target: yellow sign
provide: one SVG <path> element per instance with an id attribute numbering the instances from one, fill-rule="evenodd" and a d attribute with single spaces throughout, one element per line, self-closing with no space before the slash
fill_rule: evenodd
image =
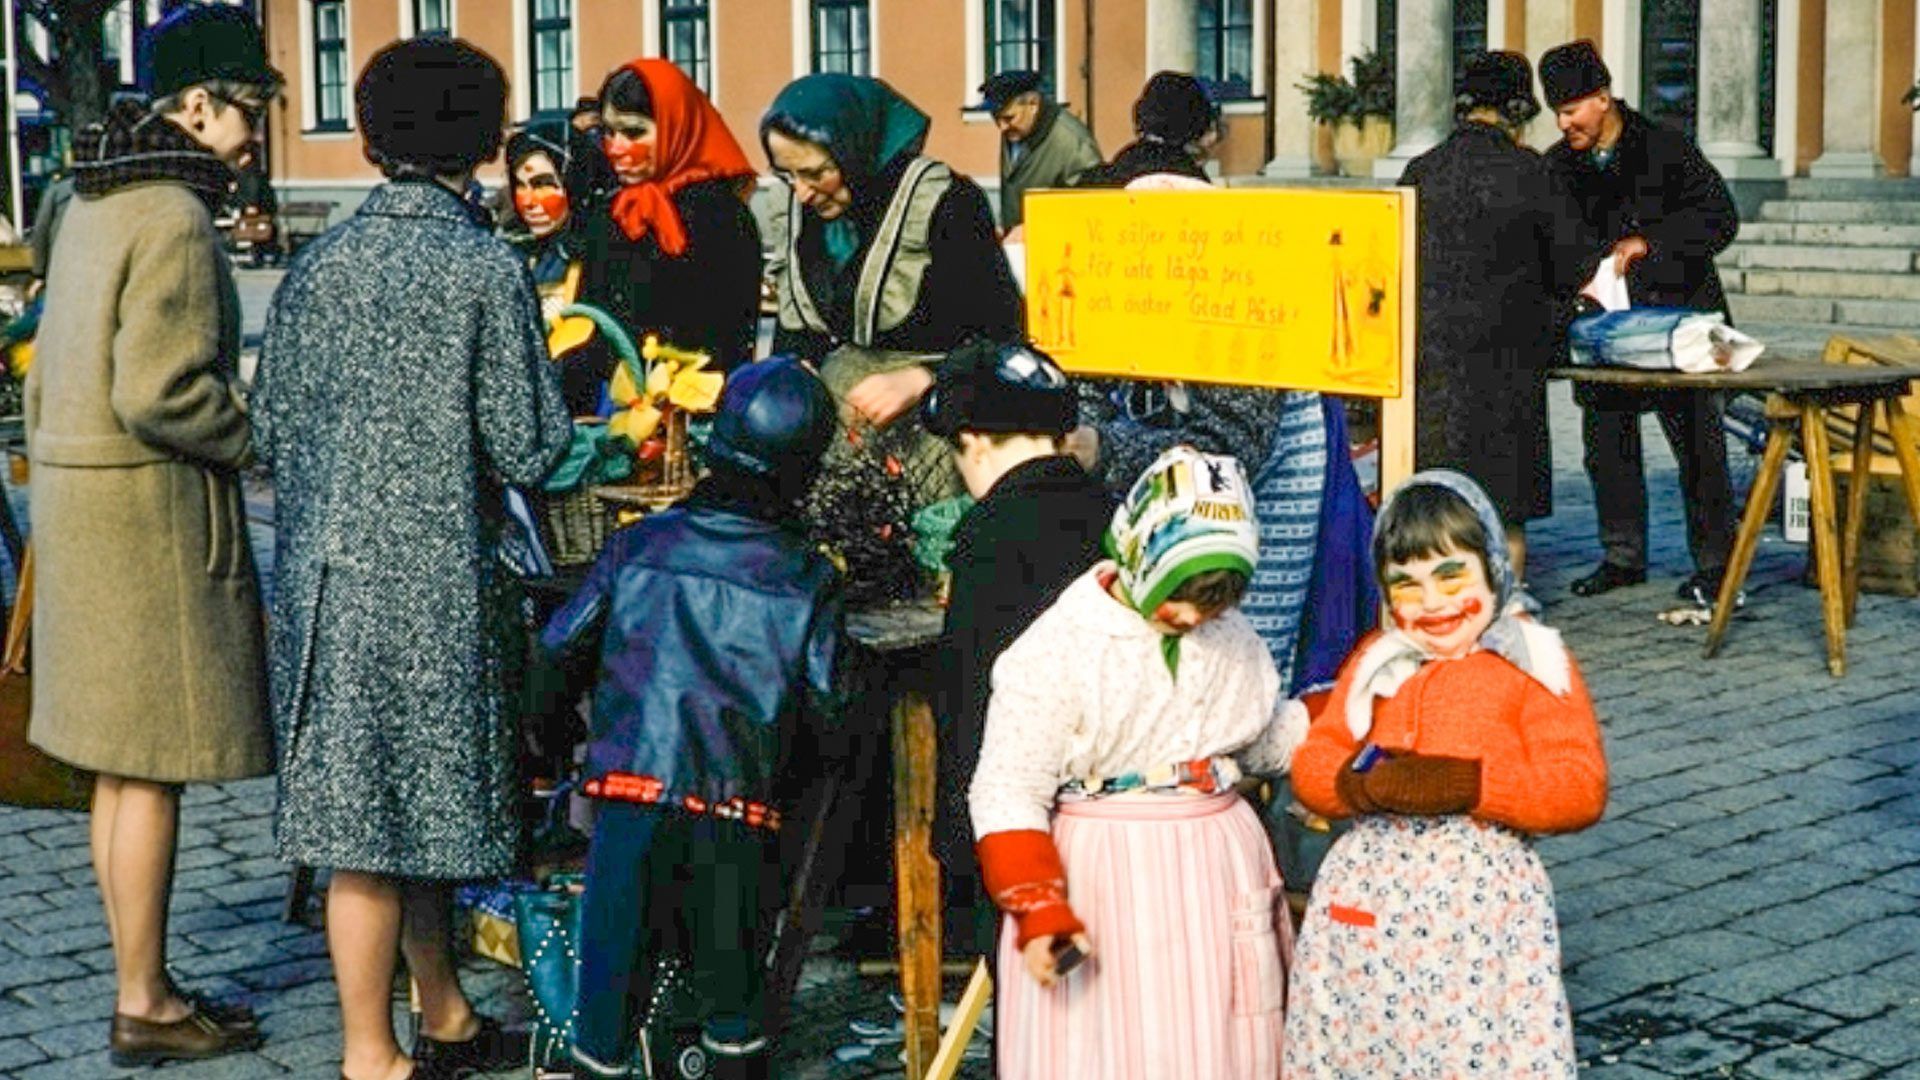
<path id="1" fill-rule="evenodd" d="M 1024 205 L 1029 336 L 1070 371 L 1085 374 L 1266 386 L 1376 397 L 1399 397 L 1412 347 L 1412 198 L 1402 191 L 1267 190 L 1033 193 Z"/>

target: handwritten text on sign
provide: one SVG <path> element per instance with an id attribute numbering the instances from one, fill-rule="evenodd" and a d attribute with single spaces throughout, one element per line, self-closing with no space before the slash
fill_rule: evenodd
<path id="1" fill-rule="evenodd" d="M 1398 396 L 1401 382 L 1403 243 L 1402 192 L 1215 191 L 1035 193 L 1026 202 L 1027 303 L 1029 334 L 1068 369 L 1077 373 L 1280 387 L 1382 397 Z"/>

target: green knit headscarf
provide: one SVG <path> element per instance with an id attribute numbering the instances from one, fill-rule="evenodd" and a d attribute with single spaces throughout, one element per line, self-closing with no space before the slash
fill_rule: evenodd
<path id="1" fill-rule="evenodd" d="M 900 159 L 920 154 L 931 122 L 927 116 L 880 79 L 840 74 L 814 74 L 792 81 L 776 98 L 760 122 L 763 149 L 769 130 L 814 143 L 827 150 L 853 194 L 856 205 L 889 194 L 873 190 L 875 180 Z M 837 268 L 843 268 L 857 253 L 862 242 L 855 214 L 849 213 L 824 224 L 824 247 Z"/>
<path id="2" fill-rule="evenodd" d="M 1106 549 L 1118 566 L 1120 588 L 1127 600 L 1142 617 L 1149 619 L 1190 578 L 1211 570 L 1233 570 L 1251 577 L 1258 557 L 1258 531 L 1250 485 L 1241 464 L 1232 456 L 1204 454 L 1190 447 L 1178 446 L 1163 453 L 1137 480 L 1116 512 L 1105 538 Z M 1166 636 L 1161 644 L 1170 670 L 1177 674 L 1179 635 Z"/>

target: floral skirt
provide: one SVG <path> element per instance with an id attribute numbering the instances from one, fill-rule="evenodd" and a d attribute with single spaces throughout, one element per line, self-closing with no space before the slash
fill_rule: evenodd
<path id="1" fill-rule="evenodd" d="M 1530 842 L 1511 830 L 1462 817 L 1419 818 L 1384 815 L 1364 817 L 1330 851 L 1316 880 L 1292 971 L 1285 1047 L 1288 1079 L 1460 1078 L 1575 1077 L 1576 1070 L 1572 1025 L 1560 972 L 1560 949 L 1551 883 Z"/>
<path id="2" fill-rule="evenodd" d="M 999 1080 L 1050 1080 L 1067 1077 L 1107 1080 L 1165 1080 L 1180 1077 L 1274 1080 L 1279 1076 L 1291 928 L 1269 839 L 1257 815 L 1237 793 L 1208 796 L 1139 795 L 1061 804 L 1051 829 L 1066 869 L 1070 899 L 1092 942 L 1093 956 L 1086 964 L 1052 988 L 1041 988 L 1026 971 L 1010 920 L 1003 920 L 996 1007 L 996 1042 Z"/>

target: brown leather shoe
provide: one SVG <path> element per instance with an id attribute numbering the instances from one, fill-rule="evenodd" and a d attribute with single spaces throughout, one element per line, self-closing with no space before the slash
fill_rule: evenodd
<path id="1" fill-rule="evenodd" d="M 261 1042 L 258 1032 L 231 1028 L 197 1010 L 179 1021 L 168 1023 L 155 1022 L 116 1013 L 111 1022 L 109 1043 L 111 1064 L 121 1068 L 149 1066 L 169 1061 L 201 1060 L 255 1047 Z"/>

